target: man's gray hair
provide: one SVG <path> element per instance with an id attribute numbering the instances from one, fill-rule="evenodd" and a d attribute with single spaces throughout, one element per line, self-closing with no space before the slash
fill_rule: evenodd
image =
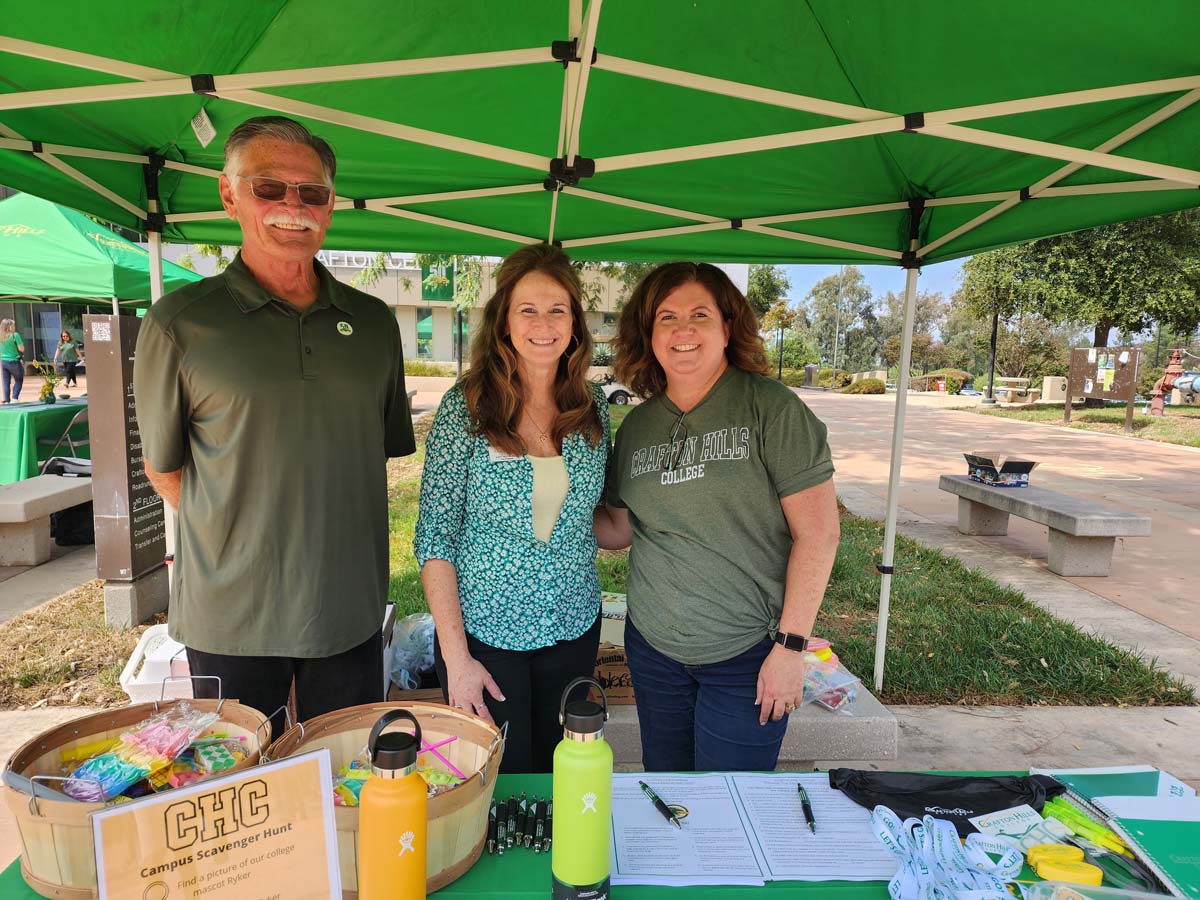
<path id="1" fill-rule="evenodd" d="M 312 134 L 304 125 L 290 118 L 282 116 L 262 116 L 249 119 L 237 126 L 230 134 L 224 145 L 224 173 L 230 177 L 241 174 L 237 169 L 242 151 L 253 139 L 264 138 L 307 146 L 313 149 L 319 157 L 328 180 L 332 186 L 336 170 L 336 158 L 333 150 L 326 140 Z"/>

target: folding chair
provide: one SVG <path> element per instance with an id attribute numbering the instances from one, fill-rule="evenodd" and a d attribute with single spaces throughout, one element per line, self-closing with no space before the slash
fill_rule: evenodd
<path id="1" fill-rule="evenodd" d="M 53 458 L 58 447 L 65 442 L 70 448 L 72 455 L 78 455 L 78 447 L 90 445 L 90 436 L 81 438 L 73 438 L 70 433 L 73 427 L 81 424 L 88 425 L 88 407 L 84 406 L 77 412 L 57 439 L 45 438 L 39 438 L 37 442 L 39 446 L 51 446 L 46 462 L 42 464 L 38 474 L 44 474 L 45 465 Z"/>

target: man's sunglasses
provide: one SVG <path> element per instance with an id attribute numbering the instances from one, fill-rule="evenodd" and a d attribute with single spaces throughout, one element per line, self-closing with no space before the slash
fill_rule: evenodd
<path id="1" fill-rule="evenodd" d="M 285 200 L 289 188 L 296 188 L 300 201 L 307 206 L 324 206 L 328 204 L 333 192 L 331 187 L 318 183 L 294 183 L 263 176 L 238 176 L 238 178 L 249 183 L 253 195 L 258 199 L 274 202 L 279 202 Z"/>

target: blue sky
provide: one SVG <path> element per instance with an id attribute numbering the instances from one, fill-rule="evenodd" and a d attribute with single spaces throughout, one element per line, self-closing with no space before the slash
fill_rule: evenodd
<path id="1" fill-rule="evenodd" d="M 925 292 L 942 292 L 948 299 L 958 286 L 962 259 L 924 267 L 918 280 L 918 290 Z M 814 284 L 826 276 L 838 274 L 838 267 L 825 265 L 784 265 L 784 269 L 791 284 L 787 297 L 794 302 L 803 301 Z M 879 299 L 890 290 L 899 294 L 903 292 L 905 281 L 905 270 L 895 266 L 861 266 L 874 297 Z"/>

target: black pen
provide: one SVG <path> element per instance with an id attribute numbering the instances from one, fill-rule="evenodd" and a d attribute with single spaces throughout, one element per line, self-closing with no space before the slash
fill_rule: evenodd
<path id="1" fill-rule="evenodd" d="M 815 821 L 807 793 L 803 785 L 798 784 L 797 788 L 806 821 L 812 833 L 815 834 Z"/>
<path id="2" fill-rule="evenodd" d="M 507 832 L 506 839 L 507 847 L 511 848 L 513 846 L 516 827 L 516 800 L 515 795 L 510 794 L 507 804 Z"/>
<path id="3" fill-rule="evenodd" d="M 639 780 L 640 787 L 656 808 L 666 819 L 677 827 L 681 829 L 681 824 L 678 818 L 674 813 L 645 782 Z"/>
<path id="4" fill-rule="evenodd" d="M 542 849 L 543 852 L 549 852 L 552 841 L 552 827 L 553 805 L 553 800 L 549 800 L 545 823 L 545 834 Z"/>
<path id="5" fill-rule="evenodd" d="M 507 830 L 506 825 L 506 806 L 503 800 L 500 800 L 497 805 L 497 855 L 503 855 L 505 851 Z"/>
<path id="6" fill-rule="evenodd" d="M 515 842 L 518 846 L 523 846 L 526 831 L 527 809 L 527 798 L 525 792 L 522 790 L 518 802 L 518 807 L 516 823 Z"/>
<path id="7" fill-rule="evenodd" d="M 497 809 L 495 800 L 493 800 L 490 805 L 488 824 L 488 830 L 487 845 L 489 855 L 494 854 L 497 834 Z"/>
<path id="8" fill-rule="evenodd" d="M 545 831 L 545 819 L 546 805 L 545 801 L 540 800 L 535 803 L 536 808 L 535 815 L 535 829 L 533 837 L 533 848 L 536 853 L 541 851 L 541 846 Z"/>

